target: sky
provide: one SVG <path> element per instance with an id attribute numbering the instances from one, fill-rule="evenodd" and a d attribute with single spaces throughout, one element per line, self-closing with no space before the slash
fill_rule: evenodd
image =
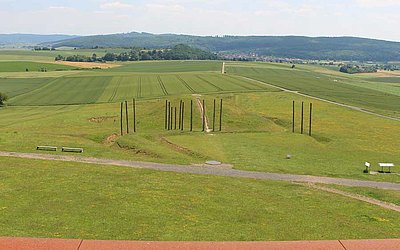
<path id="1" fill-rule="evenodd" d="M 45 0 L 41 1 L 29 0 L 0 0 L 0 33 L 68 34 L 83 35 L 122 33 L 135 31 L 159 34 L 166 33 L 201 35 L 292 35 L 319 36 L 354 36 L 381 39 L 395 41 L 400 41 L 400 0 L 337 0 L 333 1 L 311 0 L 181 0 L 85 0 Z"/>

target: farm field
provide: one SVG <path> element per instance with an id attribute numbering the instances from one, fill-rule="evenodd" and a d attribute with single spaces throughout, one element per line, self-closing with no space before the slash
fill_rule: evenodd
<path id="1" fill-rule="evenodd" d="M 269 64 L 252 64 L 244 65 L 234 63 L 227 67 L 228 73 L 239 75 L 254 79 L 280 87 L 317 97 L 346 104 L 352 105 L 376 112 L 396 117 L 400 117 L 399 92 L 398 84 L 393 85 L 382 83 L 371 82 L 355 77 L 351 77 L 344 74 L 339 75 L 334 71 L 323 70 L 329 74 L 323 74 L 313 71 L 307 65 L 304 69 L 300 66 L 296 69 L 292 69 L 288 66 Z"/>
<path id="2" fill-rule="evenodd" d="M 4 62 L 0 61 L 0 72 L 18 72 L 35 71 L 39 71 L 43 70 L 50 71 L 54 71 L 71 70 L 76 69 L 78 68 L 70 66 L 59 64 L 46 63 L 30 62 L 24 62 L 20 61 L 16 62 Z"/>
<path id="3" fill-rule="evenodd" d="M 0 193 L 0 216 L 1 235 L 8 236 L 100 239 L 159 240 L 194 240 L 198 241 L 259 240 L 322 240 L 342 238 L 350 239 L 371 238 L 396 238 L 399 234 L 400 215 L 394 211 L 388 211 L 369 204 L 332 194 L 318 191 L 304 186 L 285 182 L 259 181 L 248 179 L 169 173 L 118 167 L 88 165 L 76 163 L 52 162 L 7 158 L 0 158 L 0 176 L 3 181 Z"/>
<path id="4" fill-rule="evenodd" d="M 110 102 L 115 102 L 133 98 L 141 98 L 150 99 L 187 94 L 225 93 L 234 92 L 238 93 L 245 92 L 268 91 L 280 91 L 275 88 L 267 86 L 247 80 L 244 81 L 237 77 L 233 76 L 223 76 L 213 73 L 183 74 L 170 74 L 166 75 L 152 74 L 137 74 L 120 76 L 116 75 L 112 76 L 85 76 L 79 77 L 79 75 L 67 76 L 58 78 L 37 89 L 34 89 L 19 96 L 10 99 L 9 105 L 43 105 L 66 104 L 80 104 Z M 16 88 L 19 82 L 26 83 L 20 78 L 19 81 L 15 81 Z M 0 79 L 0 87 L 3 81 L 7 81 L 9 79 Z M 27 78 L 26 82 L 30 82 Z"/>
<path id="5" fill-rule="evenodd" d="M 208 160 L 218 160 L 240 170 L 311 175 L 400 183 L 399 166 L 400 131 L 399 121 L 361 112 L 313 98 L 299 95 L 296 91 L 313 96 L 351 105 L 394 118 L 400 118 L 400 96 L 397 79 L 385 79 L 375 76 L 352 76 L 316 66 L 298 65 L 294 70 L 287 64 L 226 62 L 227 74 L 221 75 L 221 62 L 196 61 L 166 62 L 128 62 L 112 69 L 55 71 L 51 72 L 0 72 L 0 91 L 10 96 L 6 106 L 0 108 L 0 151 L 37 153 L 36 146 L 41 145 L 77 147 L 85 148 L 82 156 L 90 157 L 176 164 L 202 164 Z M 74 163 L 8 158 L 0 158 L 0 178 L 5 181 L 0 184 L 0 225 L 3 236 L 58 237 L 69 238 L 157 240 L 281 240 L 398 237 L 399 213 L 340 196 L 292 183 L 159 172 L 155 171 Z M 179 101 L 185 102 L 184 131 L 165 129 L 165 100 L 179 110 Z M 208 127 L 212 128 L 214 99 L 218 111 L 220 98 L 223 100 L 222 131 L 218 131 L 219 120 L 214 124 L 217 131 L 202 132 L 201 100 L 205 101 Z M 343 189 L 399 204 L 396 192 L 352 188 Z M 369 175 L 363 173 L 365 160 L 372 163 L 372 170 L 378 170 L 378 162 L 395 162 L 394 174 Z M 127 100 L 131 134 L 126 134 L 126 123 L 123 121 L 124 135 L 120 134 L 120 102 Z M 137 133 L 133 133 L 132 98 L 136 99 Z M 312 137 L 308 135 L 309 103 L 313 103 Z M 304 102 L 304 134 L 300 134 L 301 106 Z M 292 133 L 292 104 L 295 100 L 295 133 Z M 193 106 L 193 131 L 189 132 L 191 102 Z M 49 152 L 51 154 L 76 156 L 70 153 Z M 3 60 L 9 68 L 14 62 Z M 0 50 L 0 59 L 7 57 Z M 279 86 L 293 91 L 282 91 Z"/>

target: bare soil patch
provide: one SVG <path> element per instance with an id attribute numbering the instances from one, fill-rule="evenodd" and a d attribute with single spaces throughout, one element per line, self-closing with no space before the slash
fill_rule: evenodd
<path id="1" fill-rule="evenodd" d="M 60 64 L 70 66 L 82 68 L 89 69 L 97 68 L 100 69 L 104 69 L 113 68 L 121 66 L 122 65 L 116 64 L 105 63 L 87 62 L 73 62 L 63 61 L 59 61 L 55 63 L 58 64 Z"/>
<path id="2" fill-rule="evenodd" d="M 110 120 L 114 120 L 115 123 L 116 121 L 117 116 L 102 116 L 100 117 L 95 117 L 89 118 L 89 121 L 95 123 L 100 123 Z"/>

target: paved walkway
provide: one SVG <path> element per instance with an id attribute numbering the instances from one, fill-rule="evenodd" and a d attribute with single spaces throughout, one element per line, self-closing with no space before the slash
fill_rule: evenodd
<path id="1" fill-rule="evenodd" d="M 0 152 L 0 157 L 12 157 L 32 159 L 48 160 L 74 162 L 128 167 L 152 169 L 162 171 L 197 174 L 221 176 L 274 180 L 297 182 L 332 184 L 356 187 L 366 187 L 400 191 L 400 183 L 379 182 L 373 181 L 366 181 L 350 179 L 325 177 L 304 175 L 284 174 L 238 170 L 214 166 L 205 166 L 179 165 L 155 163 L 133 161 L 119 160 L 104 159 L 88 157 L 68 156 L 45 154 L 28 153 L 6 152 Z"/>
<path id="2" fill-rule="evenodd" d="M 0 249 L 15 250 L 51 250 L 55 249 L 60 250 L 157 250 L 161 249 L 166 250 L 172 250 L 176 249 L 183 250 L 265 250 L 271 249 L 278 250 L 294 249 L 299 250 L 303 249 L 312 250 L 395 250 L 400 249 L 400 239 L 370 240 L 337 240 L 315 241 L 297 241 L 253 242 L 166 242 L 122 241 L 83 240 L 75 239 L 50 239 L 24 238 L 0 237 Z"/>

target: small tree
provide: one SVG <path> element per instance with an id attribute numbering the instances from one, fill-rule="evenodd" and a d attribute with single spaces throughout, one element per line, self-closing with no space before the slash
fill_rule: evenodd
<path id="1" fill-rule="evenodd" d="M 4 106 L 4 102 L 8 100 L 8 96 L 5 94 L 0 92 L 0 106 Z"/>

